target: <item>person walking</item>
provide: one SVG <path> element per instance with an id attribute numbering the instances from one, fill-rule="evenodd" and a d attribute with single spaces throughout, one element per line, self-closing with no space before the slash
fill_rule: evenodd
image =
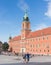
<path id="1" fill-rule="evenodd" d="M 26 63 L 28 63 L 30 59 L 30 54 L 28 52 L 26 55 Z"/>
<path id="2" fill-rule="evenodd" d="M 26 54 L 23 55 L 24 63 L 26 63 Z"/>
<path id="3" fill-rule="evenodd" d="M 27 53 L 23 55 L 24 62 L 27 63 L 28 63 L 30 58 L 30 54 L 28 53 Z"/>

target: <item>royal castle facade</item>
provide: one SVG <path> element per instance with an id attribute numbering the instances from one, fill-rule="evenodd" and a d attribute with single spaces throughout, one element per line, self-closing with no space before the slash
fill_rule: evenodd
<path id="1" fill-rule="evenodd" d="M 41 54 L 46 55 L 51 55 L 51 27 L 46 28 L 41 30 L 38 30 L 33 32 L 31 31 L 29 18 L 28 17 L 26 12 L 23 18 L 22 27 L 21 34 L 20 35 L 13 38 L 10 37 L 9 42 L 9 50 L 13 52 L 14 53 L 27 53 L 27 52 L 31 54 L 43 55 Z"/>

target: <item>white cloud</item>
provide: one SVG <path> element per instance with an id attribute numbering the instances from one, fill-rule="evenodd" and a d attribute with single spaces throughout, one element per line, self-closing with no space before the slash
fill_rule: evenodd
<path id="1" fill-rule="evenodd" d="M 48 27 L 46 24 L 42 23 L 40 25 L 39 23 L 36 27 L 35 25 L 35 30 L 40 30 Z"/>
<path id="2" fill-rule="evenodd" d="M 45 15 L 51 18 L 51 0 L 44 0 L 48 3 L 47 8 L 47 12 L 46 10 Z"/>
<path id="3" fill-rule="evenodd" d="M 30 7 L 29 9 L 29 5 L 24 1 L 26 0 L 19 0 L 19 3 L 18 1 L 17 6 L 23 11 L 28 10 L 29 12 Z"/>

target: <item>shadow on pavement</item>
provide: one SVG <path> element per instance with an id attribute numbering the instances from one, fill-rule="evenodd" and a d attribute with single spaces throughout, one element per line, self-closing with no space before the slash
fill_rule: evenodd
<path id="1" fill-rule="evenodd" d="M 51 65 L 51 62 L 30 62 L 28 63 L 17 63 L 5 64 L 0 64 L 1 65 Z"/>

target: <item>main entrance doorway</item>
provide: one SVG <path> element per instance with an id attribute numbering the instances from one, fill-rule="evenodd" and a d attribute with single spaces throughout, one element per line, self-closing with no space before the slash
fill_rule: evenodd
<path id="1" fill-rule="evenodd" d="M 20 51 L 21 53 L 25 53 L 26 49 L 27 48 L 21 48 Z"/>

